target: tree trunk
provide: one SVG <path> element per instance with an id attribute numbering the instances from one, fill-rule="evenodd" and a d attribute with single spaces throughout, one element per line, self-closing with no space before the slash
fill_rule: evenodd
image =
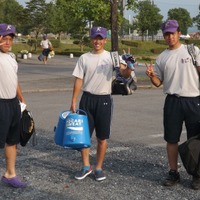
<path id="1" fill-rule="evenodd" d="M 118 51 L 118 0 L 110 0 L 111 4 L 111 43 L 112 51 Z"/>

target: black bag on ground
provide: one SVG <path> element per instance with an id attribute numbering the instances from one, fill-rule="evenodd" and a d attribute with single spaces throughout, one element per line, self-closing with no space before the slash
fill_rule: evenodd
<path id="1" fill-rule="evenodd" d="M 184 166 L 188 174 L 196 176 L 200 176 L 200 135 L 196 135 L 198 136 L 191 137 L 190 139 L 179 145 L 178 149 L 179 153 L 180 156 Z"/>
<path id="2" fill-rule="evenodd" d="M 126 82 L 125 82 L 115 79 L 112 81 L 112 95 L 131 95 L 133 92 L 134 91 L 137 89 L 137 84 L 133 78 L 134 77 L 130 77 L 128 81 Z"/>
<path id="3" fill-rule="evenodd" d="M 20 142 L 21 146 L 25 146 L 30 139 L 32 135 L 33 136 L 34 134 L 34 140 L 36 140 L 35 125 L 31 112 L 27 110 L 24 110 L 22 114 L 20 125 Z M 35 145 L 34 143 L 33 145 Z"/>

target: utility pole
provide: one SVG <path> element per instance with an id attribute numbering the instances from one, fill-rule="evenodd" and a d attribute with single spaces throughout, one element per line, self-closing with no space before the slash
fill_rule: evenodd
<path id="1" fill-rule="evenodd" d="M 111 8 L 111 45 L 112 51 L 118 51 L 118 0 L 110 0 Z"/>

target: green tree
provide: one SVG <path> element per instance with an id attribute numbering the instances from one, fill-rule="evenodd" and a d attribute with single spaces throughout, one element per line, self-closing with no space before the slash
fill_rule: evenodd
<path id="1" fill-rule="evenodd" d="M 79 40 L 80 42 L 81 49 L 83 48 L 85 37 L 88 36 L 91 26 L 103 26 L 109 28 L 110 28 L 110 12 L 109 1 L 103 0 L 56 0 L 55 3 L 56 6 L 59 10 L 59 15 L 61 15 L 64 20 L 58 27 L 60 32 L 62 31 L 70 33 L 74 38 Z M 65 24 L 64 26 L 64 22 L 65 20 Z"/>
<path id="2" fill-rule="evenodd" d="M 192 18 L 191 19 L 190 14 L 186 9 L 182 8 L 173 8 L 175 9 L 170 9 L 168 12 L 168 19 L 174 19 L 178 21 L 180 28 L 181 32 L 186 35 L 187 33 L 188 28 L 192 26 L 193 25 Z"/>
<path id="3" fill-rule="evenodd" d="M 37 47 L 37 45 L 38 37 L 40 33 L 47 33 L 47 30 L 49 30 L 49 26 L 48 17 L 47 12 L 48 14 L 48 4 L 46 4 L 45 0 L 31 0 L 28 2 L 26 2 L 26 7 L 24 10 L 24 23 L 27 23 L 26 28 L 30 31 L 34 32 L 36 42 L 34 43 L 35 47 L 35 51 Z"/>
<path id="4" fill-rule="evenodd" d="M 70 20 L 68 16 L 64 6 L 62 5 L 64 4 L 60 4 L 58 0 L 57 4 L 53 4 L 52 2 L 47 5 L 48 7 L 47 17 L 48 21 L 48 27 L 47 31 L 56 34 L 58 34 L 60 41 L 61 39 L 61 34 L 66 32 L 67 30 L 68 25 Z"/>
<path id="5" fill-rule="evenodd" d="M 129 23 L 129 20 L 123 17 L 123 19 L 122 17 L 119 23 L 119 35 L 123 38 L 124 35 L 128 35 L 129 34 L 129 30 L 132 30 L 133 29 L 133 25 Z"/>
<path id="6" fill-rule="evenodd" d="M 37 38 L 39 33 L 42 31 L 46 32 L 45 31 L 46 27 L 47 29 L 48 24 L 48 20 L 46 19 L 47 15 L 47 6 L 45 2 L 45 0 L 31 0 L 28 2 L 26 2 L 25 14 L 27 19 L 26 19 L 29 24 L 31 31 L 35 31 L 36 38 Z"/>
<path id="7" fill-rule="evenodd" d="M 194 22 L 198 29 L 199 31 L 200 29 L 200 3 L 199 5 L 199 14 L 195 17 L 193 18 L 193 22 Z"/>
<path id="8" fill-rule="evenodd" d="M 163 16 L 160 13 L 159 15 L 160 10 L 156 5 L 152 4 L 150 0 L 144 0 L 146 1 L 141 1 L 137 3 L 136 11 L 137 15 L 135 17 L 136 20 L 134 20 L 133 25 L 133 26 L 137 28 L 138 32 L 142 35 L 142 41 L 144 41 L 144 37 L 147 35 L 151 35 L 153 41 L 154 33 L 155 35 L 160 28 L 160 24 L 161 26 Z"/>
<path id="9" fill-rule="evenodd" d="M 20 27 L 22 23 L 21 22 L 21 16 L 23 11 L 23 7 L 15 0 L 0 0 L 0 19 L 1 23 L 6 23 L 11 24 L 15 26 L 16 26 L 18 32 L 20 31 Z"/>
<path id="10" fill-rule="evenodd" d="M 119 26 L 119 35 L 123 38 L 124 35 L 128 35 L 131 29 L 132 31 L 133 29 L 133 24 L 130 23 L 128 19 L 124 18 L 124 11 L 127 10 L 131 10 L 135 11 L 136 10 L 137 0 L 128 0 L 126 1 L 122 0 L 118 0 L 119 4 L 118 22 Z"/>
<path id="11" fill-rule="evenodd" d="M 138 0 L 127 0 L 126 3 L 126 5 L 125 5 L 127 9 L 129 9 L 135 11 L 138 3 L 140 1 Z M 122 1 L 124 0 L 120 0 Z"/>

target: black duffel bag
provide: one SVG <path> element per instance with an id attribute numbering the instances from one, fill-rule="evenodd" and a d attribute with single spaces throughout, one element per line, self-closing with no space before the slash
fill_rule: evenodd
<path id="1" fill-rule="evenodd" d="M 131 76 L 128 80 L 124 81 L 119 80 L 115 79 L 112 82 L 112 95 L 131 95 L 137 88 L 137 84 L 133 77 Z"/>
<path id="2" fill-rule="evenodd" d="M 198 136 L 191 137 L 190 139 L 179 145 L 178 149 L 179 153 L 180 156 L 183 164 L 186 170 L 189 175 L 198 176 L 200 176 L 200 135 L 196 135 Z"/>
<path id="3" fill-rule="evenodd" d="M 20 145 L 24 147 L 27 144 L 31 137 L 33 137 L 33 146 L 36 145 L 36 138 L 35 125 L 32 114 L 31 113 L 31 112 L 25 109 L 22 113 L 22 115 L 20 123 Z"/>

